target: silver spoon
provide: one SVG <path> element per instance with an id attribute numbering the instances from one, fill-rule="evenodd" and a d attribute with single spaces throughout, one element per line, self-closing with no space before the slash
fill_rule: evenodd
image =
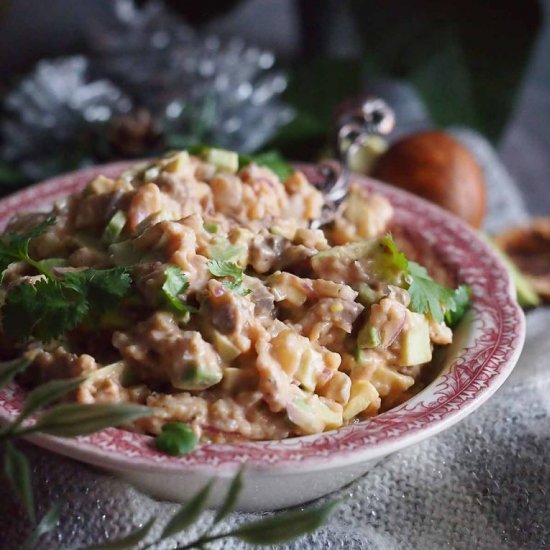
<path id="1" fill-rule="evenodd" d="M 318 187 L 325 196 L 325 204 L 320 217 L 311 223 L 313 230 L 333 221 L 337 209 L 347 194 L 349 186 L 351 173 L 350 166 L 350 160 L 359 148 L 366 143 L 369 137 L 375 135 L 385 135 L 391 132 L 395 123 L 394 111 L 380 98 L 369 98 L 358 108 L 344 114 L 338 121 L 338 128 L 335 141 L 335 146 L 338 163 L 336 167 L 332 164 L 324 164 L 320 167 L 323 172 L 324 180 Z"/>

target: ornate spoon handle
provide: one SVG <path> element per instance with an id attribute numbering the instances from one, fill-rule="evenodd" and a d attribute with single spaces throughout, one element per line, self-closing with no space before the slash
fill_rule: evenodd
<path id="1" fill-rule="evenodd" d="M 337 132 L 335 138 L 335 146 L 337 157 L 339 162 L 337 166 L 327 164 L 323 166 L 326 177 L 324 183 L 319 187 L 325 196 L 325 206 L 320 218 L 311 223 L 313 228 L 317 228 L 329 222 L 333 219 L 337 208 L 347 194 L 351 175 L 350 160 L 357 150 L 373 135 L 386 135 L 393 129 L 395 121 L 393 110 L 382 100 L 378 98 L 369 98 L 358 108 L 344 114 L 338 121 Z"/>

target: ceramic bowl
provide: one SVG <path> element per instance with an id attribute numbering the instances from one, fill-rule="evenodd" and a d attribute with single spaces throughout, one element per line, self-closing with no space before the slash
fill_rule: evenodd
<path id="1" fill-rule="evenodd" d="M 396 224 L 412 242 L 433 254 L 458 281 L 469 285 L 473 291 L 472 307 L 456 331 L 454 342 L 441 353 L 439 373 L 427 387 L 407 402 L 369 420 L 321 434 L 276 441 L 202 445 L 186 456 L 173 457 L 159 453 L 152 446 L 150 437 L 118 429 L 110 429 L 85 437 L 66 439 L 40 435 L 29 438 L 37 445 L 109 471 L 127 480 L 142 490 L 159 498 L 178 501 L 186 500 L 212 478 L 216 478 L 212 501 L 214 506 L 221 501 L 231 479 L 240 468 L 245 465 L 245 487 L 239 502 L 240 510 L 270 510 L 306 502 L 336 490 L 363 474 L 387 456 L 445 430 L 472 412 L 494 393 L 509 375 L 520 354 L 525 334 L 524 316 L 516 301 L 512 283 L 504 266 L 487 245 L 465 224 L 440 208 L 407 193 L 376 181 L 358 176 L 357 180 L 368 188 L 387 197 L 394 206 Z M 96 174 L 115 176 L 127 167 L 128 163 L 115 163 L 66 175 L 29 188 L 0 201 L 0 228 L 15 211 L 36 209 L 81 188 Z M 25 393 L 16 383 L 0 392 L 0 418 L 13 418 L 20 409 Z M 312 180 L 318 173 L 314 166 L 304 166 Z"/>

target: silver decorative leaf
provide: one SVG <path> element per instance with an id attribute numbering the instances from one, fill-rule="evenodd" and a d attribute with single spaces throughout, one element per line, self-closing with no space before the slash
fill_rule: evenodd
<path id="1" fill-rule="evenodd" d="M 93 146 L 89 144 L 100 130 L 113 116 L 129 112 L 133 106 L 130 98 L 109 80 L 92 77 L 89 60 L 81 56 L 40 61 L 31 73 L 23 79 L 6 97 L 4 103 L 5 116 L 0 125 L 0 133 L 2 140 L 1 157 L 5 160 L 17 164 L 25 176 L 31 179 L 43 178 L 91 161 Z"/>
<path id="2" fill-rule="evenodd" d="M 214 36 L 202 36 L 181 22 L 176 15 L 169 13 L 159 2 L 150 2 L 140 10 L 129 0 L 116 0 L 102 17 L 97 16 L 90 26 L 89 45 L 99 69 L 132 95 L 140 105 L 151 111 L 159 122 L 165 134 L 177 134 L 192 143 L 205 142 L 246 152 L 256 151 L 274 134 L 277 128 L 293 119 L 293 111 L 279 99 L 286 86 L 287 80 L 283 73 L 274 69 L 275 59 L 273 53 L 248 46 L 240 39 L 224 41 Z"/>

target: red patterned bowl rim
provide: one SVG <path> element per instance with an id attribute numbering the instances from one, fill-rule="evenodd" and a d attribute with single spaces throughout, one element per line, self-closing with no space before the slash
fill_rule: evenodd
<path id="1" fill-rule="evenodd" d="M 495 392 L 509 375 L 519 356 L 525 337 L 525 321 L 523 313 L 516 301 L 512 283 L 506 268 L 486 243 L 465 223 L 436 206 L 408 193 L 378 181 L 356 175 L 358 182 L 388 198 L 394 207 L 396 222 L 409 232 L 429 245 L 443 262 L 456 272 L 458 280 L 469 285 L 473 293 L 469 332 L 463 347 L 448 369 L 411 400 L 372 419 L 326 433 L 277 441 L 201 445 L 189 455 L 173 457 L 157 452 L 152 446 L 150 437 L 114 428 L 84 437 L 68 439 L 39 435 L 28 438 L 40 446 L 94 464 L 120 470 L 126 469 L 162 472 L 206 472 L 216 476 L 230 476 L 246 462 L 248 470 L 290 471 L 297 472 L 325 469 L 374 460 L 426 438 L 452 425 L 474 410 Z M 82 187 L 93 177 L 99 174 L 115 176 L 132 164 L 125 161 L 86 169 L 51 179 L 0 200 L 0 228 L 15 211 L 34 209 L 57 200 Z M 12 384 L 0 392 L 0 419 L 13 418 L 20 409 L 25 392 L 16 384 Z M 313 180 L 317 172 L 315 165 L 300 165 Z"/>

